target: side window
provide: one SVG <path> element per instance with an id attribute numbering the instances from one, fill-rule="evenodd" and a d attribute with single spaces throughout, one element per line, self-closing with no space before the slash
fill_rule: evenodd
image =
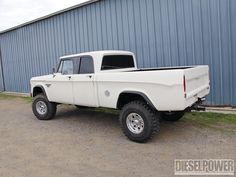
<path id="1" fill-rule="evenodd" d="M 80 67 L 79 74 L 89 74 L 94 73 L 94 68 L 93 61 L 92 57 L 81 57 L 80 60 Z"/>
<path id="2" fill-rule="evenodd" d="M 60 66 L 58 70 L 58 72 L 63 74 L 64 75 L 73 74 L 73 61 L 71 60 L 62 60 L 60 64 Z"/>

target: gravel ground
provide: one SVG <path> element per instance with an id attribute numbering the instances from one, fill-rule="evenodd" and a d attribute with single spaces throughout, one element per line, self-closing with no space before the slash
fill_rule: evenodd
<path id="1" fill-rule="evenodd" d="M 140 144 L 129 141 L 123 134 L 120 129 L 117 116 L 112 114 L 86 110 L 79 110 L 73 106 L 59 106 L 56 118 L 50 121 L 39 121 L 33 116 L 30 103 L 20 98 L 13 99 L 0 99 L 0 177 L 58 177 L 89 176 L 93 177 L 98 176 L 115 176 L 120 177 L 125 176 L 129 177 L 138 176 L 142 177 L 153 176 L 174 176 L 174 160 L 194 158 L 198 159 L 215 158 L 228 158 L 236 160 L 236 132 L 220 131 L 203 127 L 195 126 L 185 121 L 181 121 L 173 123 L 165 122 L 161 122 L 161 132 L 146 144 Z"/>

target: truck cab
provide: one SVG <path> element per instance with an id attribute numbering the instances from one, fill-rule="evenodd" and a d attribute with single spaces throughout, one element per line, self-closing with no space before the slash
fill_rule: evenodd
<path id="1" fill-rule="evenodd" d="M 50 101 L 60 103 L 68 104 L 81 105 L 91 107 L 99 107 L 98 97 L 95 86 L 94 82 L 96 78 L 96 74 L 101 73 L 117 72 L 121 72 L 133 70 L 137 70 L 137 66 L 134 54 L 130 52 L 124 51 L 101 51 L 97 52 L 92 52 L 66 56 L 61 57 L 56 72 L 50 75 L 40 77 L 36 77 L 31 79 L 32 83 L 37 82 L 37 85 L 41 87 L 44 91 Z M 31 93 L 35 96 L 35 91 L 31 89 Z M 35 86 L 30 88 L 34 89 L 38 87 Z"/>

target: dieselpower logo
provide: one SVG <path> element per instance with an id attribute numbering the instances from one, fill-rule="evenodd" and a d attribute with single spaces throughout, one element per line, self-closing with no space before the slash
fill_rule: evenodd
<path id="1" fill-rule="evenodd" d="M 175 162 L 174 166 L 175 168 L 175 175 L 234 175 L 234 160 L 230 159 L 176 159 Z"/>

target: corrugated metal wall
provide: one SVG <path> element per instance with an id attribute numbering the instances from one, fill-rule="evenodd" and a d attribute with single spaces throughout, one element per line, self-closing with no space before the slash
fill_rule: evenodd
<path id="1" fill-rule="evenodd" d="M 138 62 L 139 67 L 171 66 L 178 65 L 189 65 L 206 64 L 210 66 L 211 72 L 211 80 L 212 90 L 208 100 L 211 104 L 236 105 L 236 66 L 236 0 L 101 0 L 100 2 L 94 3 L 87 6 L 81 7 L 30 25 L 2 34 L 0 37 L 5 75 L 6 91 L 29 92 L 29 81 L 31 77 L 44 74 L 50 73 L 52 68 L 57 64 L 59 56 L 69 54 L 95 50 L 108 49 L 116 49 L 129 50 L 137 54 Z"/>
<path id="2" fill-rule="evenodd" d="M 0 92 L 3 91 L 4 91 L 4 87 L 2 73 L 3 73 L 2 70 L 2 66 L 1 62 L 2 64 L 1 51 L 1 45 L 0 48 Z"/>

